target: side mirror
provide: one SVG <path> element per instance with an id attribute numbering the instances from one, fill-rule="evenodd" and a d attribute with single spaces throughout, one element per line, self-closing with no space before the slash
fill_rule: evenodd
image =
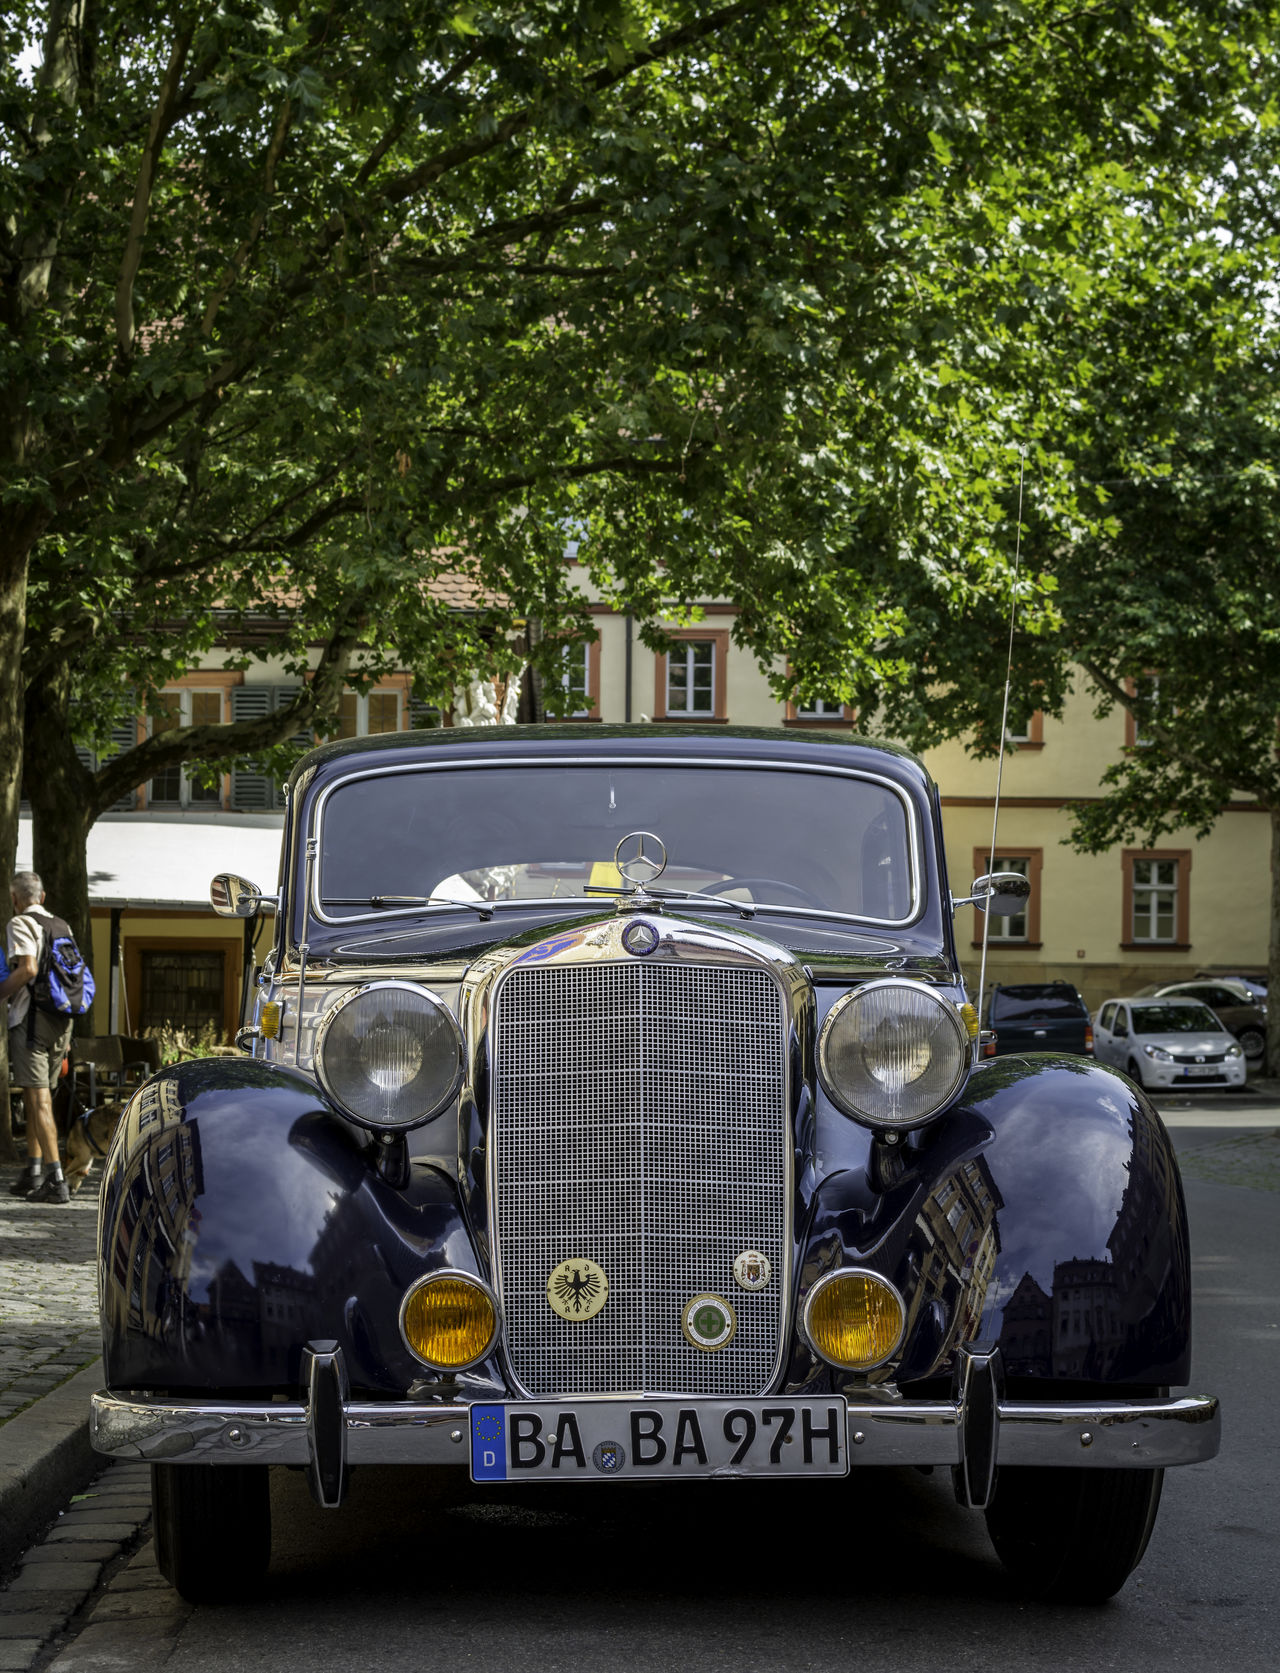
<path id="1" fill-rule="evenodd" d="M 1020 874 L 1012 872 L 998 872 L 981 876 L 973 883 L 969 901 L 962 904 L 971 904 L 997 917 L 1011 917 L 1023 910 L 1031 892 L 1030 880 Z"/>
<path id="2" fill-rule="evenodd" d="M 210 885 L 210 900 L 212 908 L 217 915 L 230 918 L 250 918 L 259 910 L 262 900 L 262 892 L 258 886 L 235 874 L 221 873 L 215 876 Z"/>

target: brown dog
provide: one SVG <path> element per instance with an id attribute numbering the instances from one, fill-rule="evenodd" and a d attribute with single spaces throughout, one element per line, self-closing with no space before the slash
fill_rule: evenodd
<path id="1" fill-rule="evenodd" d="M 66 1140 L 67 1161 L 65 1175 L 69 1190 L 74 1193 L 79 1190 L 96 1160 L 105 1156 L 125 1108 L 122 1103 L 107 1103 L 85 1112 L 72 1121 Z"/>

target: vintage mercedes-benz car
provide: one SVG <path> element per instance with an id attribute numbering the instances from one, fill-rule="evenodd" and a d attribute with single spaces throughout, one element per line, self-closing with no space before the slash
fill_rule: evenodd
<path id="1" fill-rule="evenodd" d="M 181 1062 L 149 1080 L 129 1103 L 106 1168 L 99 1247 L 106 1389 L 94 1399 L 93 1442 L 104 1454 L 151 1461 L 160 1569 L 189 1598 L 231 1596 L 261 1576 L 270 1555 L 269 1465 L 305 1468 L 321 1506 L 340 1507 L 350 1471 L 368 1463 L 436 1466 L 474 1496 L 573 1482 L 609 1495 L 635 1482 L 813 1476 L 838 1495 L 853 1468 L 947 1466 L 962 1504 L 984 1511 L 996 1553 L 1038 1595 L 1096 1600 L 1114 1593 L 1144 1553 L 1166 1467 L 1209 1459 L 1218 1447 L 1217 1401 L 1169 1393 L 1189 1379 L 1190 1288 L 1186 1215 L 1170 1140 L 1141 1090 L 1079 1056 L 982 1059 L 955 949 L 937 791 L 913 756 L 842 735 L 651 726 L 446 730 L 327 745 L 304 757 L 291 776 L 276 924 L 242 1058 Z M 1018 909 L 1026 882 L 1006 874 L 964 892 L 993 911 Z M 225 873 L 212 886 L 217 910 L 252 917 L 259 890 Z"/>

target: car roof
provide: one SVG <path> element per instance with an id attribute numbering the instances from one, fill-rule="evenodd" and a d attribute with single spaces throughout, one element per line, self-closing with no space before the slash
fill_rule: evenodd
<path id="1" fill-rule="evenodd" d="M 1062 990 L 1072 993 L 1078 992 L 1074 985 L 1062 979 L 1055 979 L 1050 981 L 1030 983 L 994 983 L 992 991 L 1000 991 L 1022 996 L 1038 994 L 1055 990 Z"/>
<path id="2" fill-rule="evenodd" d="M 382 768 L 435 764 L 452 754 L 475 761 L 501 756 L 509 763 L 514 755 L 533 765 L 541 758 L 576 756 L 584 760 L 652 756 L 691 761 L 713 755 L 724 763 L 782 762 L 819 767 L 836 766 L 888 778 L 925 796 L 932 792 L 932 780 L 920 759 L 902 747 L 846 732 L 798 732 L 779 727 L 644 723 L 621 725 L 537 724 L 467 728 L 449 727 L 332 741 L 303 754 L 287 780 L 291 796 L 329 781 L 360 765 Z"/>
<path id="3" fill-rule="evenodd" d="M 1163 1007 L 1171 1005 L 1176 1006 L 1192 1006 L 1202 1009 L 1206 1008 L 1203 1001 L 1187 997 L 1171 996 L 1163 999 L 1155 995 L 1138 995 L 1136 996 L 1121 996 L 1103 1001 L 1103 1006 L 1110 1004 L 1124 1004 L 1141 1007 L 1157 1005 Z"/>

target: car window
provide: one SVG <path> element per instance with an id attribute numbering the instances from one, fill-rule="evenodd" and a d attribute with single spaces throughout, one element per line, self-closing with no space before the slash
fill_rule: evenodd
<path id="1" fill-rule="evenodd" d="M 1129 1033 L 1128 1019 L 1126 1009 L 1122 1006 L 1118 1006 L 1113 1031 L 1117 1037 L 1128 1037 Z"/>
<path id="2" fill-rule="evenodd" d="M 1206 1003 L 1212 1006 L 1235 1006 L 1245 1003 L 1240 994 L 1228 988 L 1221 986 L 1212 986 L 1199 989 L 1193 996 L 1201 999 Z"/>
<path id="3" fill-rule="evenodd" d="M 1066 985 L 1024 984 L 998 987 L 993 993 L 991 1012 L 992 1020 L 1040 1020 L 1067 1017 L 1076 1018 L 1088 1015 L 1082 997 L 1073 988 Z"/>
<path id="4" fill-rule="evenodd" d="M 369 917 L 375 901 L 411 904 L 432 896 L 472 902 L 597 898 L 620 882 L 613 858 L 620 839 L 632 832 L 652 832 L 665 847 L 667 863 L 658 887 L 729 895 L 746 902 L 820 909 L 882 923 L 908 923 L 917 909 L 920 868 L 904 799 L 883 782 L 845 774 L 620 761 L 595 765 L 506 765 L 363 774 L 338 783 L 322 804 L 317 889 L 326 919 L 337 922 Z"/>
<path id="5" fill-rule="evenodd" d="M 1109 1004 L 1103 1007 L 1099 1020 L 1099 1026 L 1107 1031 L 1111 1031 L 1114 1013 L 1116 1008 L 1114 1004 Z"/>
<path id="6" fill-rule="evenodd" d="M 1213 1012 L 1204 1005 L 1185 1003 L 1137 1005 L 1131 1007 L 1134 1032 L 1140 1035 L 1179 1033 L 1222 1032 L 1222 1026 Z"/>

